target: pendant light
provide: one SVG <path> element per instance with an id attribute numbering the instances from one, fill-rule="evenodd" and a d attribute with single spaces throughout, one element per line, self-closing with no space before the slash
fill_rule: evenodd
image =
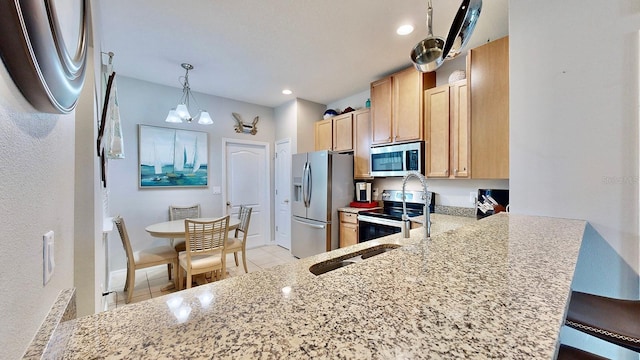
<path id="1" fill-rule="evenodd" d="M 198 108 L 200 106 L 192 93 L 191 93 L 188 76 L 189 71 L 193 69 L 193 65 L 186 63 L 182 63 L 181 65 L 184 70 L 185 68 L 185 76 L 181 80 L 181 84 L 183 87 L 183 92 L 176 107 L 170 110 L 165 121 L 171 123 L 181 123 L 185 121 L 190 124 L 195 118 L 198 124 L 207 125 L 213 124 L 213 121 L 210 115 L 206 110 L 198 109 L 198 115 L 193 119 L 189 110 L 191 98 Z"/>

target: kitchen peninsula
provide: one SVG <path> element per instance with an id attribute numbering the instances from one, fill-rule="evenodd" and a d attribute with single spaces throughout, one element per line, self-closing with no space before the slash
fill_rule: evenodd
<path id="1" fill-rule="evenodd" d="M 47 347 L 44 358 L 84 359 L 165 358 L 213 359 L 234 358 L 294 359 L 481 358 L 530 358 L 553 359 L 586 222 L 582 221 L 501 213 L 453 230 L 459 217 L 433 214 L 432 239 L 423 241 L 424 229 L 411 230 L 411 238 L 405 240 L 398 234 L 303 259 L 296 262 L 226 280 L 61 323 L 56 331 L 58 342 Z M 382 243 L 397 244 L 401 247 L 318 276 L 309 272 L 310 265 L 341 257 Z"/>

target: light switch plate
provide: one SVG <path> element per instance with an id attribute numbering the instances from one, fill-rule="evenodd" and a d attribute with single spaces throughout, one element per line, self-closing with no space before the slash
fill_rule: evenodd
<path id="1" fill-rule="evenodd" d="M 212 188 L 214 196 L 215 195 L 221 194 L 221 187 L 219 186 L 213 186 Z"/>
<path id="2" fill-rule="evenodd" d="M 55 267 L 54 254 L 54 231 L 49 231 L 43 235 L 43 285 L 47 284 L 51 278 Z"/>

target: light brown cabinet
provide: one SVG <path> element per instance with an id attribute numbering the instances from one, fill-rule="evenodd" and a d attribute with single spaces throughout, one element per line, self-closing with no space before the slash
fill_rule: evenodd
<path id="1" fill-rule="evenodd" d="M 471 145 L 471 177 L 477 179 L 507 179 L 509 175 L 509 45 L 508 36 L 469 50 L 467 62 L 467 71 L 470 89 Z"/>
<path id="2" fill-rule="evenodd" d="M 372 145 L 423 140 L 423 91 L 428 88 L 435 87 L 436 72 L 426 73 L 418 72 L 413 66 L 372 83 L 370 88 L 371 100 Z"/>
<path id="3" fill-rule="evenodd" d="M 371 179 L 370 168 L 370 156 L 371 134 L 371 126 L 370 109 L 363 109 L 353 113 L 354 148 L 354 179 Z"/>
<path id="4" fill-rule="evenodd" d="M 339 242 L 340 248 L 357 244 L 358 242 L 358 222 L 356 213 L 352 213 L 341 211 L 340 214 Z"/>
<path id="5" fill-rule="evenodd" d="M 333 122 L 331 118 L 323 120 L 321 120 L 315 123 L 315 151 L 324 150 L 331 150 L 333 146 Z"/>
<path id="6" fill-rule="evenodd" d="M 315 150 L 329 150 L 341 152 L 349 151 L 353 151 L 353 145 L 354 141 L 353 134 L 353 119 L 351 113 L 347 113 L 332 117 L 332 118 L 321 120 L 315 123 Z"/>
<path id="7" fill-rule="evenodd" d="M 450 85 L 445 85 L 424 91 L 425 140 L 426 154 L 425 164 L 427 177 L 436 178 L 469 178 L 469 127 L 468 104 L 468 88 L 466 80 L 462 80 Z"/>

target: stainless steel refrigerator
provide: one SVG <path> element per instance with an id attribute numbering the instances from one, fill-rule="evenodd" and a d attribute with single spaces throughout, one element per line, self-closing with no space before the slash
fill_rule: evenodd
<path id="1" fill-rule="evenodd" d="M 354 190 L 353 175 L 353 154 L 340 154 L 327 151 L 317 151 L 308 153 L 294 154 L 292 160 L 292 212 L 291 235 L 291 252 L 295 257 L 302 258 L 318 254 L 339 248 L 339 221 L 337 208 L 348 206 L 353 199 Z"/>

